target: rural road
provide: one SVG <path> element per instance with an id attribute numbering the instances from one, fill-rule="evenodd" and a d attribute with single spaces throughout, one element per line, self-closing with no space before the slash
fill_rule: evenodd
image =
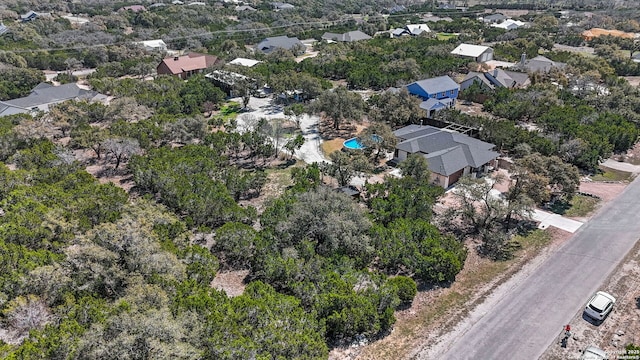
<path id="1" fill-rule="evenodd" d="M 525 278 L 512 285 L 511 290 L 488 306 L 484 303 L 471 312 L 469 324 L 457 329 L 455 338 L 424 349 L 416 355 L 416 359 L 444 359 L 448 360 L 477 359 L 489 360 L 494 359 L 530 360 L 539 358 L 549 346 L 553 346 L 562 329 L 584 305 L 592 294 L 599 289 L 608 276 L 632 248 L 640 236 L 640 180 L 635 180 L 618 197 L 607 204 L 569 240 L 546 259 Z"/>

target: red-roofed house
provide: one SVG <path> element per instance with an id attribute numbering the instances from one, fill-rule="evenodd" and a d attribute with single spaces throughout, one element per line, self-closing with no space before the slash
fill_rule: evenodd
<path id="1" fill-rule="evenodd" d="M 201 72 L 220 61 L 216 56 L 196 53 L 189 53 L 188 55 L 165 58 L 157 67 L 157 71 L 158 75 L 165 74 L 178 76 L 183 79 L 187 79 L 191 75 Z"/>

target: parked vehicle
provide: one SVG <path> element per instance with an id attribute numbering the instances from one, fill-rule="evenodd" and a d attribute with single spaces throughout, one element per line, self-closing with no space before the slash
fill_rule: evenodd
<path id="1" fill-rule="evenodd" d="M 616 301 L 615 297 L 603 291 L 599 291 L 593 295 L 587 304 L 584 311 L 586 315 L 597 321 L 603 321 L 606 317 L 611 311 Z"/>
<path id="2" fill-rule="evenodd" d="M 582 355 L 579 360 L 605 360 L 609 359 L 607 353 L 601 349 L 594 346 L 589 346 L 584 350 Z"/>

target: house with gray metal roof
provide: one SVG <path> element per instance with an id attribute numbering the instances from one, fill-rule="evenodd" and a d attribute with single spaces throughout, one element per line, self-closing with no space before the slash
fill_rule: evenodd
<path id="1" fill-rule="evenodd" d="M 25 113 L 30 113 L 30 110 L 28 109 L 5 103 L 7 102 L 0 101 L 0 117 L 5 116 L 18 114 Z"/>
<path id="2" fill-rule="evenodd" d="M 288 10 L 294 9 L 296 7 L 293 5 L 288 3 L 278 2 L 272 2 L 271 4 L 273 7 L 275 11 Z"/>
<path id="3" fill-rule="evenodd" d="M 276 37 L 268 37 L 266 38 L 256 46 L 257 50 L 267 54 L 269 54 L 278 48 L 282 48 L 288 50 L 296 50 L 296 48 L 303 50 L 306 49 L 305 45 L 296 37 L 290 38 L 286 36 L 280 36 Z"/>
<path id="4" fill-rule="evenodd" d="M 4 34 L 4 33 L 8 32 L 9 29 L 1 22 L 0 23 L 0 35 Z"/>
<path id="5" fill-rule="evenodd" d="M 535 57 L 531 59 L 526 59 L 526 54 L 522 54 L 520 62 L 515 65 L 514 68 L 523 71 L 531 72 L 531 73 L 535 72 L 548 73 L 552 68 L 563 69 L 566 67 L 567 63 L 557 62 L 540 55 Z"/>
<path id="6" fill-rule="evenodd" d="M 477 83 L 482 87 L 486 89 L 505 88 L 523 88 L 527 86 L 531 83 L 527 73 L 505 70 L 497 68 L 495 69 L 484 73 L 476 72 L 469 72 L 465 77 L 460 84 L 460 89 L 461 91 L 471 86 L 475 83 Z"/>
<path id="7" fill-rule="evenodd" d="M 69 100 L 105 101 L 107 96 L 94 91 L 81 88 L 76 84 L 72 83 L 56 86 L 46 83 L 39 83 L 31 92 L 28 96 L 11 100 L 0 102 L 0 115 L 9 115 L 19 113 L 28 113 L 40 111 L 48 112 L 50 106 L 56 104 Z"/>
<path id="8" fill-rule="evenodd" d="M 456 182 L 463 176 L 476 176 L 484 174 L 497 166 L 497 159 L 500 154 L 494 150 L 494 145 L 451 130 L 441 129 L 432 126 L 410 125 L 394 131 L 398 141 L 394 154 L 394 162 L 398 163 L 404 161 L 410 154 L 417 154 L 426 157 L 431 175 L 431 182 L 446 189 Z"/>
<path id="9" fill-rule="evenodd" d="M 25 14 L 21 15 L 20 14 L 20 19 L 22 22 L 26 22 L 34 20 L 40 17 L 51 17 L 51 14 L 47 12 L 41 12 L 43 13 L 32 11 L 30 11 Z"/>
<path id="10" fill-rule="evenodd" d="M 407 89 L 410 94 L 417 96 L 424 100 L 420 107 L 427 111 L 427 117 L 431 117 L 434 112 L 444 108 L 453 107 L 459 91 L 459 85 L 452 79 L 448 76 L 442 76 L 421 80 L 407 85 Z"/>
<path id="11" fill-rule="evenodd" d="M 341 34 L 331 33 L 327 32 L 322 35 L 322 39 L 327 41 L 342 42 L 352 42 L 371 39 L 372 37 L 361 31 L 357 30 Z"/>
<path id="12" fill-rule="evenodd" d="M 496 13 L 488 15 L 481 17 L 481 20 L 485 23 L 496 23 L 501 22 L 507 19 L 508 18 L 504 15 L 500 13 Z"/>

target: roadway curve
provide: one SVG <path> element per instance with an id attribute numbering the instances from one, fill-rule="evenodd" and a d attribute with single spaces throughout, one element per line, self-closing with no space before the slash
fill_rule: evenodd
<path id="1" fill-rule="evenodd" d="M 475 321 L 466 328 L 456 329 L 460 335 L 455 340 L 436 346 L 443 350 L 433 354 L 433 349 L 424 349 L 415 357 L 419 359 L 480 359 L 485 360 L 498 359 L 525 360 L 538 359 L 552 342 L 556 341 L 562 329 L 584 305 L 591 295 L 600 288 L 603 283 L 632 248 L 640 236 L 640 180 L 635 180 L 620 195 L 605 206 L 569 240 L 551 255 L 501 299 L 495 300 L 493 306 L 479 306 L 469 317 Z"/>

